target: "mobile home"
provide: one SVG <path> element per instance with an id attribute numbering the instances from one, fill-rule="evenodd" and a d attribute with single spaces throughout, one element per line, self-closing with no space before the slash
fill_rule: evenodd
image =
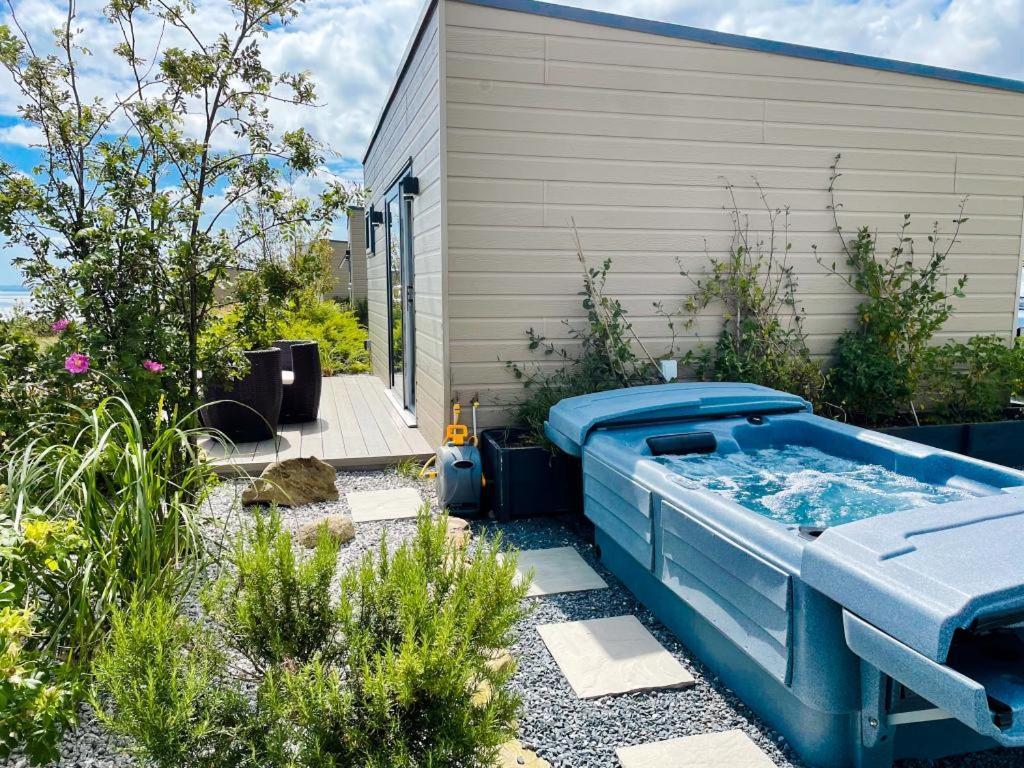
<path id="1" fill-rule="evenodd" d="M 812 351 L 823 355 L 850 321 L 858 297 L 816 262 L 813 246 L 829 262 L 840 253 L 826 194 L 833 157 L 842 154 L 839 222 L 847 231 L 866 224 L 878 230 L 883 248 L 909 211 L 914 235 L 926 235 L 937 220 L 948 234 L 964 195 L 968 218 L 947 266 L 969 276 L 968 293 L 944 331 L 953 338 L 988 332 L 1010 338 L 1015 325 L 1024 210 L 1024 82 L 720 33 L 526 0 L 431 0 L 423 9 L 363 160 L 367 200 L 367 291 L 373 372 L 383 379 L 397 408 L 432 441 L 440 440 L 451 401 L 480 395 L 482 424 L 501 423 L 520 389 L 504 363 L 532 361 L 524 333 L 531 328 L 557 341 L 568 339 L 564 323 L 580 317 L 580 275 L 571 226 L 574 222 L 589 261 L 613 260 L 608 290 L 622 301 L 640 335 L 656 349 L 668 343 L 665 324 L 652 305 L 679 301 L 690 289 L 679 268 L 700 271 L 710 251 L 724 254 L 731 240 L 727 183 L 755 229 L 765 224 L 755 178 L 773 206 L 790 207 L 790 262 L 795 268 Z M 714 317 L 696 325 L 689 346 L 718 331 Z"/>

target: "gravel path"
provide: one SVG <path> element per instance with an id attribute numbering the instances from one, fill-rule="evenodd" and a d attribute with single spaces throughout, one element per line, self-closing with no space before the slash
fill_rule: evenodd
<path id="1" fill-rule="evenodd" d="M 606 589 L 530 598 L 534 611 L 526 621 L 512 652 L 520 662 L 512 684 L 524 700 L 524 714 L 520 719 L 521 741 L 558 768 L 607 768 L 618 765 L 614 753 L 616 747 L 737 728 L 748 734 L 780 768 L 799 764 L 778 735 L 757 721 L 741 702 L 707 673 L 663 625 L 652 616 L 598 560 L 584 533 L 560 520 L 536 519 L 501 525 L 482 525 L 480 529 L 500 530 L 506 544 L 525 550 L 573 545 L 610 586 Z M 697 683 L 690 689 L 646 692 L 584 700 L 577 698 L 536 632 L 536 625 L 634 614 L 669 652 L 695 677 Z"/>
<path id="2" fill-rule="evenodd" d="M 579 522 L 536 518 L 507 524 L 473 523 L 474 533 L 500 531 L 507 545 L 525 550 L 573 545 L 610 586 L 606 589 L 528 599 L 534 609 L 521 626 L 512 652 L 519 662 L 512 684 L 525 701 L 520 724 L 522 742 L 557 768 L 610 768 L 617 765 L 615 747 L 736 728 L 750 736 L 780 768 L 802 766 L 781 737 L 762 723 L 726 688 L 722 685 L 598 562 L 586 531 Z M 594 700 L 577 699 L 535 630 L 539 624 L 634 614 L 697 680 L 693 688 L 605 697 Z M 375 490 L 414 486 L 436 508 L 433 485 L 399 476 L 394 470 L 343 473 L 338 474 L 340 501 L 281 511 L 284 524 L 292 530 L 329 513 L 348 512 L 345 493 L 358 490 Z M 129 757 L 119 754 L 89 712 L 84 712 L 78 730 L 66 736 L 58 768 L 118 768 L 135 764 Z M 356 539 L 341 549 L 342 568 L 376 548 L 383 534 L 393 547 L 410 537 L 415 527 L 411 520 L 358 524 Z M 1005 751 L 994 751 L 932 763 L 904 762 L 901 768 L 1024 768 L 1024 754 Z M 214 492 L 209 513 L 219 524 L 211 529 L 227 537 L 249 513 L 240 511 L 236 500 L 242 485 L 226 482 Z M 24 768 L 25 763 L 15 758 L 4 765 Z"/>

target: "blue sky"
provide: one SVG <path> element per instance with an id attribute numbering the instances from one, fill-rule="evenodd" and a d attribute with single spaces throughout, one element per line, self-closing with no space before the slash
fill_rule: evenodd
<path id="1" fill-rule="evenodd" d="M 573 0 L 572 5 L 743 34 L 1009 77 L 1024 80 L 1024 0 L 678 0 Z M 303 125 L 338 152 L 331 169 L 352 180 L 359 179 L 359 160 L 419 11 L 421 0 L 307 0 L 296 22 L 287 28 L 272 30 L 263 44 L 267 62 L 275 69 L 310 70 L 318 86 L 322 107 L 315 110 L 276 110 L 273 118 L 282 131 Z M 88 85 L 99 95 L 118 88 L 111 40 L 102 21 L 102 0 L 77 0 L 85 44 L 93 52 L 86 74 Z M 0 76 L 0 156 L 26 169 L 32 166 L 34 133 L 16 119 L 18 99 L 10 83 Z M 53 0 L 11 0 L 23 25 L 41 40 L 59 21 L 67 5 Z M 197 6 L 211 30 L 228 23 L 225 0 L 199 0 Z M 0 252 L 0 285 L 21 282 L 6 252 Z M 139 31 L 142 37 L 158 34 L 155 29 Z M 0 14 L 0 22 L 10 21 L 6 11 Z"/>

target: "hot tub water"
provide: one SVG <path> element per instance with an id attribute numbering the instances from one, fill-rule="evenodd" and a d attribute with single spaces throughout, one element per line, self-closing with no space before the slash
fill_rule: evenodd
<path id="1" fill-rule="evenodd" d="M 927 483 L 886 469 L 880 466 L 837 457 L 809 446 L 792 445 L 782 448 L 771 448 L 722 454 L 675 456 L 659 456 L 654 459 L 672 471 L 674 481 L 685 487 L 713 491 L 745 507 L 786 525 L 830 526 L 902 510 L 963 500 L 974 496 L 970 491 Z"/>

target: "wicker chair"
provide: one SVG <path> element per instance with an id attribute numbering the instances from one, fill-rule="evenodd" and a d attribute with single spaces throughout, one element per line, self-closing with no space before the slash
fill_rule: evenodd
<path id="1" fill-rule="evenodd" d="M 283 395 L 280 423 L 302 423 L 316 420 L 318 416 L 322 384 L 322 372 L 317 342 L 302 340 L 280 340 L 273 343 L 282 350 L 282 363 Z"/>
<path id="2" fill-rule="evenodd" d="M 220 431 L 234 442 L 253 442 L 272 438 L 276 435 L 282 404 L 283 388 L 282 375 L 282 350 L 275 347 L 263 350 L 244 352 L 250 364 L 250 371 L 241 379 L 224 385 L 213 383 L 206 384 L 205 399 L 208 404 L 201 409 L 202 420 L 207 427 Z"/>

